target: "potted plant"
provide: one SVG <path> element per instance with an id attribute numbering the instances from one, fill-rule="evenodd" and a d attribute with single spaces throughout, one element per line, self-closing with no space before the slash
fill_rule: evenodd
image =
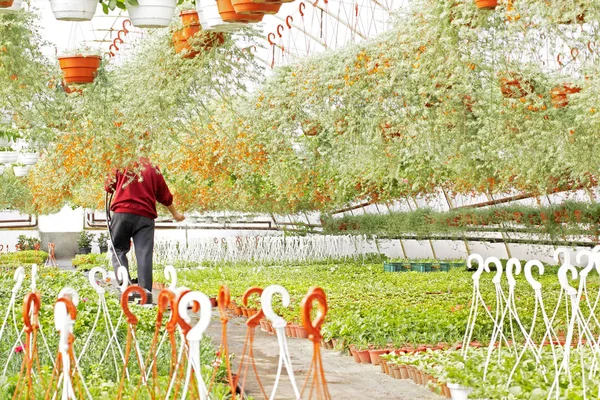
<path id="1" fill-rule="evenodd" d="M 97 242 L 99 246 L 100 253 L 106 253 L 108 250 L 108 241 L 109 237 L 107 233 L 105 232 L 101 232 L 97 239 Z"/>
<path id="2" fill-rule="evenodd" d="M 26 176 L 29 171 L 30 166 L 22 163 L 13 163 L 12 165 L 15 176 L 20 177 Z"/>
<path id="3" fill-rule="evenodd" d="M 22 4 L 22 0 L 15 0 L 13 1 L 11 6 L 6 7 L 2 7 L 1 4 L 4 4 L 11 3 L 11 1 L 3 0 L 5 1 L 0 1 L 0 13 L 14 13 L 20 10 Z"/>
<path id="4" fill-rule="evenodd" d="M 498 0 L 475 0 L 475 5 L 476 3 L 477 8 L 485 10 L 492 10 L 496 8 L 498 4 Z"/>
<path id="5" fill-rule="evenodd" d="M 224 22 L 245 23 L 259 22 L 263 20 L 264 14 L 246 14 L 244 15 L 236 13 L 236 12 L 232 4 L 231 0 L 217 0 L 217 4 L 219 13 Z"/>
<path id="6" fill-rule="evenodd" d="M 204 30 L 213 30 L 217 32 L 227 32 L 240 29 L 245 25 L 241 23 L 224 22 L 219 12 L 216 0 L 207 0 L 205 1 L 197 2 L 196 7 L 201 25 Z"/>
<path id="7" fill-rule="evenodd" d="M 155 28 L 168 27 L 172 21 L 176 6 L 176 0 L 136 0 L 138 4 L 134 5 L 128 0 L 128 4 L 127 8 L 131 22 L 135 26 L 141 28 Z"/>
<path id="8" fill-rule="evenodd" d="M 98 0 L 50 0 L 51 9 L 56 19 L 63 21 L 88 21 L 92 19 L 95 13 L 98 4 Z"/>
<path id="9" fill-rule="evenodd" d="M 78 240 L 78 245 L 79 249 L 78 254 L 87 254 L 91 253 L 91 245 L 93 241 L 93 236 L 90 232 L 82 231 Z"/>
<path id="10" fill-rule="evenodd" d="M 13 0 L 0 0 L 0 8 L 8 8 L 12 6 L 13 4 Z"/>
<path id="11" fill-rule="evenodd" d="M 101 59 L 99 52 L 86 47 L 68 52 L 58 57 L 60 67 L 63 72 L 63 80 L 65 84 L 80 84 L 91 83 L 94 81 L 98 68 L 100 67 Z"/>
<path id="12" fill-rule="evenodd" d="M 18 154 L 17 161 L 20 163 L 27 165 L 32 165 L 36 164 L 39 159 L 39 155 L 36 151 L 31 151 L 27 148 L 23 148 Z"/>
<path id="13" fill-rule="evenodd" d="M 0 163 L 12 163 L 17 161 L 18 153 L 8 146 L 4 146 L 6 147 L 0 147 Z"/>

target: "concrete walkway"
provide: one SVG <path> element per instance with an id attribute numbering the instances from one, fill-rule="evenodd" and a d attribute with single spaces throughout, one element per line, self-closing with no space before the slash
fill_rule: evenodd
<path id="1" fill-rule="evenodd" d="M 380 372 L 380 367 L 367 364 L 358 364 L 354 362 L 353 358 L 336 351 L 321 349 L 322 357 L 331 398 L 335 400 L 366 400 L 389 399 L 406 400 L 429 399 L 434 400 L 443 398 L 416 384 L 408 380 L 396 380 Z M 279 355 L 279 351 L 276 337 L 262 332 L 258 326 L 255 334 L 254 351 L 257 368 L 262 382 L 269 396 L 272 389 L 276 374 Z M 313 343 L 306 339 L 288 338 L 288 343 L 298 387 L 301 388 L 312 359 L 313 351 Z M 243 348 L 246 332 L 245 318 L 232 318 L 228 324 L 228 337 L 229 351 L 236 354 L 234 361 L 234 372 L 236 371 Z M 278 389 L 276 399 L 281 400 L 295 400 L 290 382 L 284 370 Z M 221 339 L 221 325 L 216 312 L 207 333 L 213 339 L 213 343 L 217 346 Z M 248 378 L 246 385 L 246 394 L 262 399 L 255 377 L 252 373 Z M 249 373 L 253 370 L 250 366 Z"/>

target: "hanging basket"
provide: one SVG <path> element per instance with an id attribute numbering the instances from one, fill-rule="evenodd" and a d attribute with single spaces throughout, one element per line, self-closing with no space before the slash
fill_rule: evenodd
<path id="1" fill-rule="evenodd" d="M 244 15 L 273 15 L 277 13 L 281 7 L 281 3 L 256 3 L 251 0 L 232 0 L 231 2 L 236 13 Z"/>
<path id="2" fill-rule="evenodd" d="M 172 40 L 176 53 L 180 53 L 185 52 L 183 56 L 185 58 L 193 58 L 201 52 L 193 49 L 187 39 L 191 39 L 196 33 L 200 32 L 200 26 L 198 25 L 194 26 L 184 27 L 183 29 L 175 31 L 172 36 Z"/>
<path id="3" fill-rule="evenodd" d="M 96 11 L 98 4 L 98 0 L 50 0 L 51 8 L 56 19 L 63 21 L 88 21 L 92 19 Z"/>
<path id="4" fill-rule="evenodd" d="M 16 162 L 18 157 L 18 153 L 15 151 L 0 151 L 0 164 L 6 164 Z"/>
<path id="5" fill-rule="evenodd" d="M 30 152 L 32 153 L 19 153 L 18 157 L 17 158 L 17 162 L 27 165 L 32 165 L 36 164 L 39 159 L 39 154 L 35 152 Z"/>
<path id="6" fill-rule="evenodd" d="M 13 6 L 14 0 L 0 0 L 0 8 L 8 8 Z"/>
<path id="7" fill-rule="evenodd" d="M 92 83 L 96 77 L 96 72 L 100 65 L 101 57 L 93 55 L 91 56 L 73 55 L 75 56 L 62 56 L 58 58 L 60 67 L 62 69 L 64 77 L 63 78 L 65 84 L 76 83 L 74 84 Z"/>
<path id="8" fill-rule="evenodd" d="M 30 167 L 31 166 L 13 166 L 13 171 L 15 176 L 18 177 L 23 177 L 27 175 L 29 171 Z"/>
<path id="9" fill-rule="evenodd" d="M 484 10 L 492 10 L 496 8 L 498 4 L 498 0 L 475 0 L 475 5 L 476 3 L 477 8 Z"/>
<path id="10" fill-rule="evenodd" d="M 551 98 L 552 103 L 555 108 L 562 108 L 567 106 L 569 102 L 568 99 L 568 95 L 569 95 L 581 92 L 581 88 L 574 86 L 570 84 L 566 83 L 561 86 L 553 87 L 550 92 Z"/>
<path id="11" fill-rule="evenodd" d="M 200 22 L 203 30 L 213 30 L 219 32 L 227 32 L 237 30 L 243 28 L 245 24 L 241 23 L 236 23 L 224 22 L 221 16 L 220 16 L 217 4 L 215 0 L 205 0 L 207 1 L 198 2 L 196 7 L 198 12 Z"/>
<path id="12" fill-rule="evenodd" d="M 240 14 L 236 13 L 232 4 L 231 0 L 217 0 L 217 4 L 219 13 L 224 22 L 250 23 L 259 22 L 263 19 L 264 14 Z"/>
<path id="13" fill-rule="evenodd" d="M 172 21 L 176 6 L 176 0 L 138 0 L 138 6 L 129 5 L 128 10 L 129 16 L 133 26 L 141 28 L 157 28 L 168 27 Z"/>
<path id="14" fill-rule="evenodd" d="M 0 6 L 0 14 L 3 13 L 14 13 L 18 12 L 21 8 L 22 4 L 22 0 L 13 0 L 12 5 L 8 7 L 4 7 Z M 6 2 L 5 0 L 4 2 L 0 1 L 0 4 L 12 3 L 10 1 Z"/>

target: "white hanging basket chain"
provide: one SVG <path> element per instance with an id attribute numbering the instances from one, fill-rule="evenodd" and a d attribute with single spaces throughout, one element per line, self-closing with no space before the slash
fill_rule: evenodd
<path id="1" fill-rule="evenodd" d="M 559 384 L 561 377 L 568 376 L 570 380 L 574 373 L 583 376 L 596 374 L 599 366 L 600 350 L 598 339 L 594 334 L 600 327 L 600 323 L 595 315 L 600 298 L 600 291 L 594 299 L 587 289 L 587 276 L 594 270 L 600 273 L 600 245 L 591 251 L 587 250 L 578 251 L 576 259 L 579 265 L 586 256 L 587 265 L 579 272 L 571 263 L 569 249 L 558 248 L 555 253 L 555 260 L 561 264 L 557 274 L 561 289 L 556 306 L 549 314 L 544 307 L 542 284 L 533 277 L 532 267 L 537 267 L 537 271 L 540 275 L 544 273 L 544 266 L 539 260 L 532 260 L 526 263 L 523 269 L 527 282 L 534 291 L 535 302 L 531 326 L 525 326 L 519 315 L 518 306 L 519 298 L 515 296 L 516 281 L 513 277 L 521 273 L 521 265 L 518 259 L 512 258 L 503 265 L 497 257 L 490 257 L 485 260 L 478 254 L 472 254 L 467 262 L 470 267 L 472 260 L 478 260 L 479 269 L 473 274 L 473 291 L 470 310 L 463 344 L 462 355 L 467 358 L 479 308 L 485 310 L 483 318 L 489 318 L 494 326 L 487 351 L 487 357 L 484 367 L 484 381 L 489 367 L 495 363 L 503 363 L 501 350 L 503 347 L 510 353 L 517 356 L 505 386 L 510 387 L 514 375 L 516 374 L 526 352 L 530 352 L 536 365 L 550 375 L 552 385 L 548 394 L 548 398 L 561 395 Z M 489 265 L 494 265 L 497 269 L 492 281 L 495 287 L 495 295 L 496 309 L 493 315 L 484 301 L 480 289 L 480 278 L 483 272 L 490 272 Z M 571 371 L 570 354 L 573 347 L 577 349 L 589 351 L 596 361 L 590 365 L 581 365 L 581 371 Z M 544 343 L 548 344 L 553 358 L 553 370 L 547 371 L 542 364 L 542 352 Z M 448 383 L 453 398 L 466 398 L 472 389 L 459 385 Z M 538 345 L 533 341 L 532 336 L 536 329 L 541 329 L 544 333 L 541 341 Z M 567 311 L 566 321 L 557 323 L 557 312 L 565 307 Z M 569 279 L 579 279 L 579 285 L 575 287 L 571 286 Z M 562 344 L 558 335 L 560 331 L 567 332 Z M 537 328 L 537 321 L 541 313 L 542 326 Z M 586 393 L 586 379 L 582 379 L 583 392 Z M 524 338 L 520 351 L 516 344 L 521 342 L 520 336 Z M 508 288 L 506 292 L 503 277 L 507 278 Z M 564 254 L 562 264 L 558 254 Z"/>

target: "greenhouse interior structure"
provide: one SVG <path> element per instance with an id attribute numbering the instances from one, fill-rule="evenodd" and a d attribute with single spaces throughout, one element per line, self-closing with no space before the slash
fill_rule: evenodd
<path id="1" fill-rule="evenodd" d="M 600 0 L 0 0 L 0 399 L 25 400 L 182 400 L 259 400 L 490 399 L 571 400 L 600 398 L 600 109 Z"/>

